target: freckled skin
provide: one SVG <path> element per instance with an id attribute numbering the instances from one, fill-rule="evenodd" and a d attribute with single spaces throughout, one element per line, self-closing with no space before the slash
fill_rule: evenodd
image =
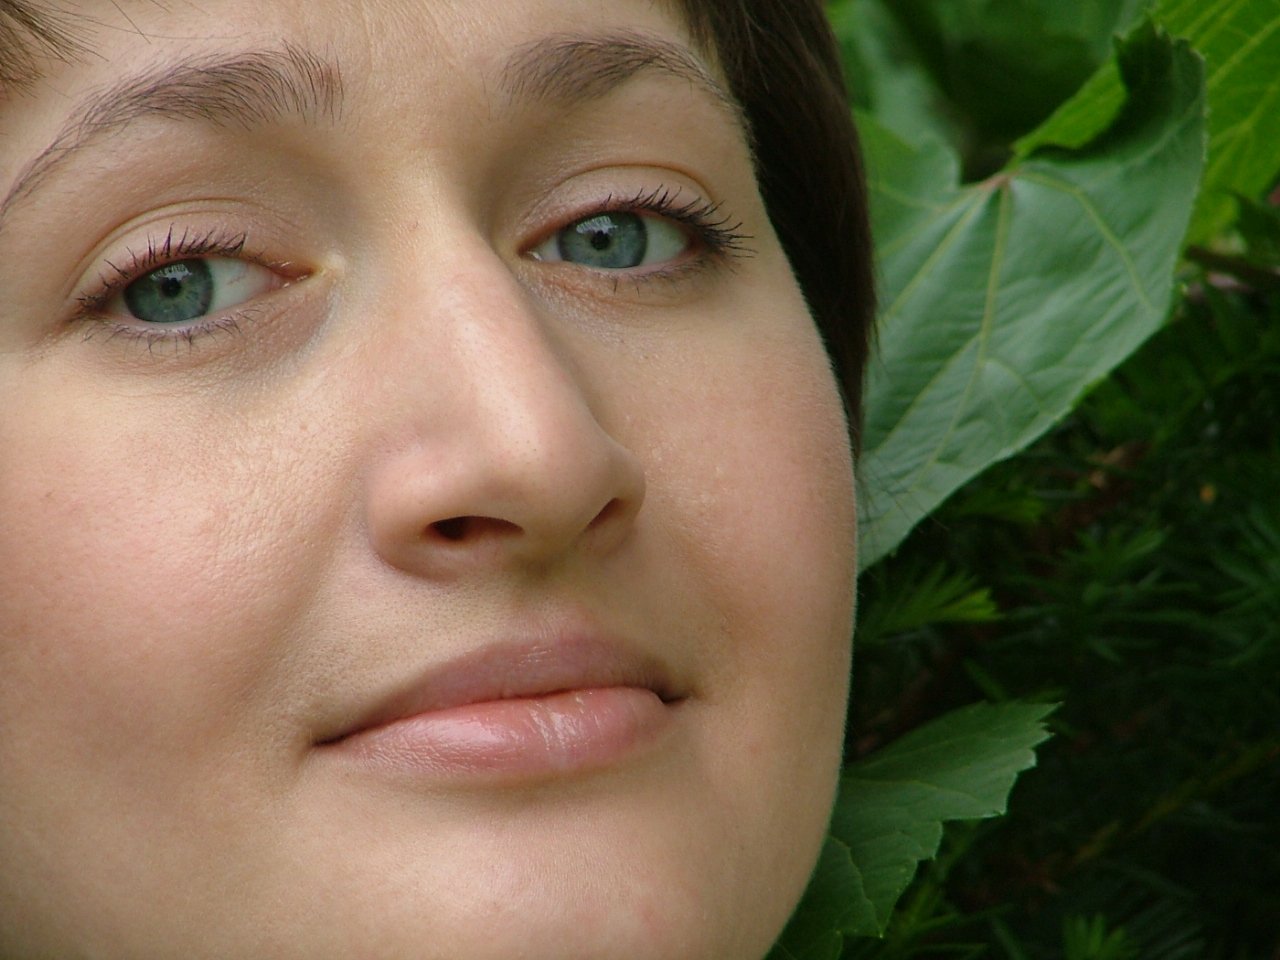
<path id="1" fill-rule="evenodd" d="M 853 486 L 844 419 L 827 359 L 757 193 L 745 147 L 722 115 L 678 81 L 651 77 L 571 112 L 539 111 L 495 102 L 496 73 L 514 47 L 556 32 L 645 31 L 687 44 L 678 22 L 648 0 L 387 0 L 381 3 L 209 1 L 198 5 L 121 4 L 146 38 L 120 26 L 114 5 L 99 4 L 98 59 L 63 67 L 0 115 L 0 189 L 49 136 L 66 101 L 145 61 L 285 38 L 341 60 L 348 98 L 335 128 L 195 131 L 161 124 L 118 139 L 31 198 L 0 238 L 0 814 L 0 955 L 15 957 L 540 960 L 758 960 L 780 930 L 816 859 L 838 772 L 853 601 Z M 313 744 L 341 707 L 531 623 L 569 610 L 659 657 L 683 682 L 689 698 L 663 746 L 582 775 L 501 790 L 426 783 L 414 791 L 321 759 Z M 212 221 L 245 230 L 270 258 L 306 268 L 307 278 L 267 293 L 255 319 L 187 345 L 148 347 L 67 323 L 77 285 L 158 228 Z M 751 256 L 670 279 L 618 282 L 526 256 L 565 208 L 672 185 L 710 193 L 750 236 Z M 458 517 L 453 539 L 423 534 Z"/>

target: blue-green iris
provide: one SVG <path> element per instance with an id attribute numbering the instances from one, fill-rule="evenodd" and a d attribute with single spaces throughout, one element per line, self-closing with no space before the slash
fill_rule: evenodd
<path id="1" fill-rule="evenodd" d="M 563 260 L 591 267 L 616 270 L 634 267 L 644 262 L 649 243 L 647 227 L 640 215 L 624 212 L 613 212 L 598 215 L 582 220 L 560 232 L 557 241 L 558 251 Z"/>
<path id="2" fill-rule="evenodd" d="M 171 263 L 152 271 L 130 284 L 124 291 L 124 300 L 131 314 L 139 320 L 159 324 L 181 323 L 203 316 L 208 312 L 214 296 L 214 284 L 210 265 L 203 259 L 191 259 Z"/>

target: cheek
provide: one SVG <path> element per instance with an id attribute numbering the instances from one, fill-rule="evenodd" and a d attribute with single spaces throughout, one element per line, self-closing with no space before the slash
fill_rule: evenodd
<path id="1" fill-rule="evenodd" d="M 830 750 L 838 742 L 844 716 L 854 588 L 856 528 L 851 458 L 843 412 L 821 348 L 815 340 L 773 350 L 742 357 L 739 433 L 725 437 L 713 477 L 720 490 L 704 531 L 711 582 L 725 621 L 740 625 L 742 637 L 729 659 L 738 666 L 744 701 L 769 720 L 756 724 L 757 750 L 779 763 Z"/>
<path id="2" fill-rule="evenodd" d="M 682 412 L 665 416 L 671 435 L 669 447 L 656 455 L 655 495 L 667 501 L 655 510 L 681 519 L 671 526 L 671 535 L 698 570 L 725 623 L 759 626 L 746 668 L 764 676 L 766 666 L 818 676 L 847 652 L 854 591 L 856 525 L 853 469 L 847 428 L 837 388 L 819 339 L 806 318 L 748 338 L 711 366 L 686 379 L 697 385 L 677 400 Z M 800 305 L 782 316 L 805 316 Z"/>
<path id="3" fill-rule="evenodd" d="M 241 840 L 236 816 L 250 797 L 269 804 L 287 782 L 289 757 L 297 755 L 299 730 L 283 709 L 271 709 L 281 690 L 281 634 L 313 591 L 318 559 L 305 551 L 324 539 L 297 522 L 306 511 L 298 493 L 309 482 L 277 462 L 287 438 L 263 435 L 246 446 L 243 431 L 206 408 L 184 419 L 174 416 L 174 405 L 140 403 L 77 390 L 64 371 L 59 388 L 35 381 L 25 395 L 42 401 L 25 405 L 9 389 L 0 423 L 0 517 L 0 720 L 0 821 L 21 825 L 17 831 L 0 831 L 0 862 L 7 864 L 0 890 L 0 930 L 15 916 L 54 919 L 68 931 L 83 923 L 107 956 L 120 912 L 107 908 L 114 885 L 160 903 L 191 870 L 190 847 L 203 836 L 233 850 Z"/>
<path id="4" fill-rule="evenodd" d="M 22 759 L 60 757 L 91 770 L 152 754 L 198 757 L 194 747 L 227 730 L 257 693 L 262 647 L 277 636 L 281 619 L 306 587 L 281 544 L 288 530 L 280 514 L 292 508 L 262 449 L 231 449 L 210 439 L 228 432 L 205 425 L 146 415 L 141 403 L 97 396 L 93 404 L 63 400 L 7 415 L 0 424 L 0 514 L 7 519 L 0 537 L 0 565 L 7 573 L 0 585 L 0 719 L 26 753 Z M 74 386 L 57 391 L 35 384 L 28 396 L 74 397 Z"/>
<path id="5" fill-rule="evenodd" d="M 855 510 L 853 472 L 844 412 L 824 351 L 806 318 L 803 325 L 772 327 L 725 351 L 702 351 L 716 361 L 673 380 L 692 385 L 670 400 L 680 409 L 663 413 L 666 442 L 653 454 L 647 506 L 659 518 L 683 576 L 664 583 L 674 609 L 713 645 L 704 737 L 700 751 L 715 805 L 740 837 L 762 838 L 742 854 L 750 860 L 722 873 L 734 878 L 732 895 L 765 913 L 791 902 L 778 892 L 792 889 L 798 898 L 823 835 L 839 767 L 848 680 L 855 569 Z M 769 877 L 770 895 L 759 890 L 760 877 Z"/>

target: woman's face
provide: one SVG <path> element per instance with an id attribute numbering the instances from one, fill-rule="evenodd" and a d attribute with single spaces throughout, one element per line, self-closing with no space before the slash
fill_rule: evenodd
<path id="1" fill-rule="evenodd" d="M 202 3 L 85 2 L 88 55 L 0 105 L 0 569 L 0 949 L 6 957 L 747 960 L 765 953 L 801 892 L 820 843 L 838 770 L 854 569 L 852 471 L 840 401 L 818 336 L 761 204 L 739 118 L 673 12 L 650 0 L 206 0 Z"/>

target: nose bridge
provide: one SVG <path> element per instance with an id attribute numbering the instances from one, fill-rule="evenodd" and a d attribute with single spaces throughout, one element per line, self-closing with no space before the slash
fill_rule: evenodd
<path id="1" fill-rule="evenodd" d="M 590 415 L 583 385 L 570 371 L 570 360 L 553 340 L 554 333 L 519 285 L 505 273 L 474 264 L 455 270 L 432 295 L 449 349 L 449 361 L 466 395 L 468 419 L 475 419 L 474 428 L 492 434 L 498 451 L 529 450 L 561 439 L 572 440 L 572 432 L 560 433 L 557 426 L 570 427 L 573 419 Z"/>
<path id="2" fill-rule="evenodd" d="M 521 496 L 550 492 L 527 488 L 556 483 L 559 472 L 588 472 L 608 457 L 612 443 L 591 408 L 584 376 L 572 369 L 570 356 L 553 341 L 554 333 L 515 282 L 482 269 L 455 272 L 439 295 L 441 321 L 448 325 L 449 358 L 459 390 L 453 409 L 464 428 L 453 439 L 483 455 L 489 483 L 519 483 Z"/>
<path id="3" fill-rule="evenodd" d="M 637 461 L 604 427 L 594 411 L 584 370 L 578 368 L 547 317 L 518 282 L 503 259 L 490 250 L 456 251 L 444 269 L 418 274 L 417 294 L 403 300 L 384 346 L 387 354 L 380 406 L 391 411 L 390 448 L 375 466 L 369 493 L 370 527 L 379 550 L 396 564 L 420 570 L 450 568 L 480 556 L 492 557 L 496 545 L 504 556 L 542 556 L 564 550 L 597 527 L 624 528 L 643 498 L 643 476 Z"/>

